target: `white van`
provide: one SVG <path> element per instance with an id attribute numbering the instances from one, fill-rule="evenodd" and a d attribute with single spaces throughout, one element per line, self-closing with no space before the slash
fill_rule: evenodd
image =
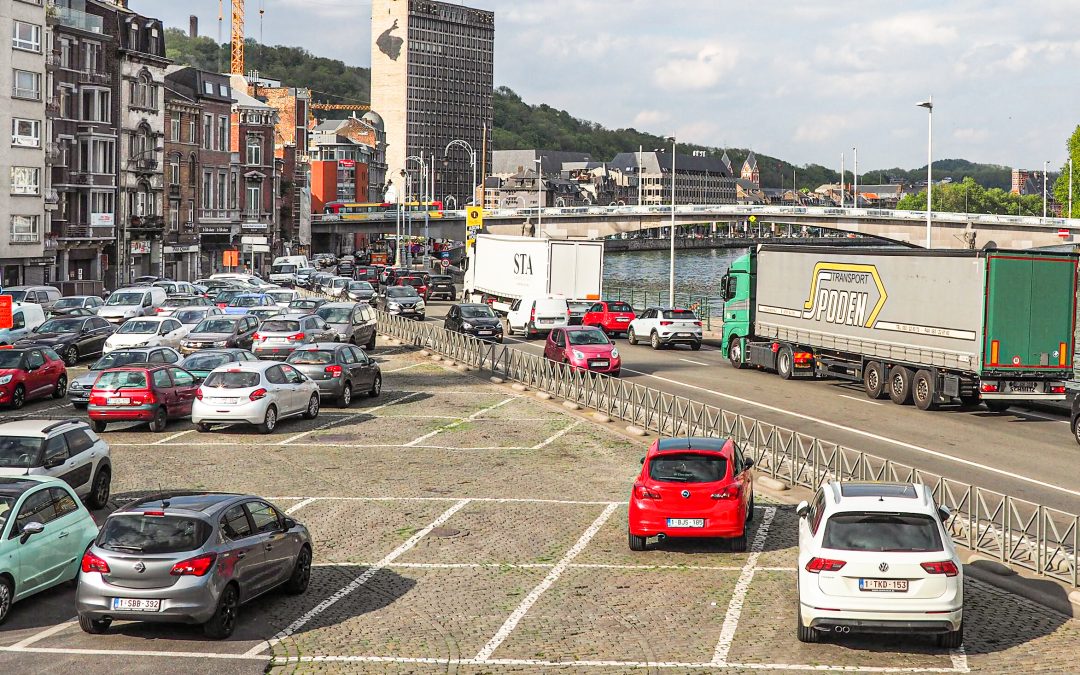
<path id="1" fill-rule="evenodd" d="M 528 338 L 547 333 L 556 328 L 567 327 L 569 320 L 569 309 L 566 299 L 561 296 L 549 296 L 534 297 L 525 297 L 513 302 L 507 315 L 507 321 L 508 325 L 507 334 L 512 335 L 519 332 Z"/>
<path id="2" fill-rule="evenodd" d="M 39 304 L 24 302 L 14 302 L 12 309 L 12 327 L 8 329 L 0 329 L 0 345 L 11 345 L 17 340 L 29 336 L 32 330 L 45 321 L 44 309 Z"/>
<path id="3" fill-rule="evenodd" d="M 260 289 L 263 287 L 274 285 L 261 279 L 258 275 L 241 273 L 215 273 L 210 276 L 210 279 L 218 279 L 230 281 L 238 281 L 249 285 L 256 289 Z"/>
<path id="4" fill-rule="evenodd" d="M 279 256 L 274 259 L 273 266 L 276 266 L 280 264 L 288 264 L 295 265 L 298 269 L 301 268 L 310 267 L 311 265 L 306 255 L 293 255 L 291 256 Z"/>
<path id="5" fill-rule="evenodd" d="M 122 288 L 113 292 L 99 310 L 97 315 L 115 324 L 121 324 L 128 319 L 141 316 L 152 316 L 156 314 L 156 310 L 163 305 L 168 296 L 164 288 L 152 286 Z"/>

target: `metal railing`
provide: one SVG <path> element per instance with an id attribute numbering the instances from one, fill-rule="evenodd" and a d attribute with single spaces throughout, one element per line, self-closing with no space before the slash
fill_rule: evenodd
<path id="1" fill-rule="evenodd" d="M 670 301 L 669 294 L 666 290 L 645 289 L 606 284 L 603 291 L 603 299 L 611 301 L 624 301 L 631 305 L 637 313 L 649 307 L 665 307 L 672 306 L 693 311 L 702 321 L 706 330 L 712 330 L 713 310 L 719 312 L 715 316 L 719 324 L 723 308 L 721 303 L 712 303 L 708 296 L 676 291 L 674 304 Z"/>
<path id="2" fill-rule="evenodd" d="M 453 360 L 573 402 L 663 436 L 698 436 L 734 439 L 754 459 L 756 469 L 788 484 L 813 489 L 831 479 L 918 482 L 931 488 L 937 502 L 953 512 L 946 524 L 954 542 L 991 558 L 1078 586 L 1077 548 L 1080 543 L 1080 516 L 935 474 L 707 404 L 628 381 L 580 371 L 521 350 L 448 331 L 433 323 L 419 322 L 377 311 L 380 332 L 407 343 L 437 352 Z"/>

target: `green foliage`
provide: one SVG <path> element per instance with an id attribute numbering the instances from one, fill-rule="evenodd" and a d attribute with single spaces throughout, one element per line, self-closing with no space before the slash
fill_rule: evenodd
<path id="1" fill-rule="evenodd" d="M 938 211 L 965 213 L 978 213 L 1008 215 L 1041 215 L 1042 201 L 1040 195 L 1018 196 L 998 187 L 986 188 L 969 177 L 959 182 L 935 184 L 933 190 L 933 210 Z M 903 210 L 916 210 L 921 211 L 926 209 L 926 190 L 914 194 L 910 193 L 901 199 L 897 208 Z"/>
<path id="2" fill-rule="evenodd" d="M 1068 157 L 1072 159 L 1073 164 L 1072 191 L 1072 213 L 1069 213 L 1069 171 L 1070 167 L 1068 158 L 1064 163 L 1061 171 L 1053 187 L 1053 195 L 1056 202 L 1061 205 L 1061 212 L 1064 217 L 1073 217 L 1080 216 L 1080 172 L 1080 150 L 1080 126 L 1077 127 L 1067 141 L 1066 145 Z"/>

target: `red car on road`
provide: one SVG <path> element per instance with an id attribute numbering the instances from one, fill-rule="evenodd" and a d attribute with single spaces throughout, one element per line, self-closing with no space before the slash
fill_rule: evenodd
<path id="1" fill-rule="evenodd" d="M 621 358 L 617 348 L 602 330 L 595 327 L 572 326 L 553 329 L 549 334 L 545 345 L 544 354 L 545 358 L 570 365 L 573 370 L 586 370 L 618 377 L 621 370 Z"/>
<path id="2" fill-rule="evenodd" d="M 114 368 L 103 371 L 94 384 L 90 394 L 88 409 L 91 426 L 96 433 L 102 433 L 109 422 L 149 422 L 151 431 L 159 432 L 164 430 L 169 419 L 190 417 L 199 381 L 189 372 L 176 366 L 163 364 L 159 366 Z"/>
<path id="3" fill-rule="evenodd" d="M 428 286 L 423 277 L 416 275 L 418 276 L 402 276 L 397 278 L 396 285 L 406 285 L 414 287 L 419 295 L 426 301 L 428 298 Z"/>
<path id="4" fill-rule="evenodd" d="M 620 334 L 627 335 L 630 324 L 636 317 L 633 307 L 626 302 L 616 301 L 601 301 L 593 304 L 582 318 L 582 325 L 589 326 L 598 326 L 607 334 L 615 336 Z"/>
<path id="5" fill-rule="evenodd" d="M 629 505 L 628 538 L 631 551 L 645 550 L 648 538 L 705 537 L 730 538 L 733 551 L 745 551 L 747 542 L 746 524 L 753 519 L 754 508 L 752 459 L 743 455 L 741 449 L 730 439 L 682 437 L 656 440 L 642 459 L 642 471 L 633 486 Z"/>
<path id="6" fill-rule="evenodd" d="M 50 395 L 54 398 L 63 398 L 67 391 L 68 378 L 65 363 L 56 352 L 46 347 L 30 347 L 26 348 L 0 348 L 0 405 L 5 405 L 17 409 L 22 407 L 26 401 Z"/>

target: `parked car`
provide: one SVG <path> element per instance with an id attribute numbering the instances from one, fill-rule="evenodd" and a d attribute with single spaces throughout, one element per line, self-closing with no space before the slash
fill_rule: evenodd
<path id="1" fill-rule="evenodd" d="M 244 294 L 240 294 L 231 299 L 224 309 L 225 314 L 247 314 L 249 310 L 261 307 L 277 307 L 275 299 L 268 294 L 264 293 L 248 293 Z"/>
<path id="2" fill-rule="evenodd" d="M 132 286 L 147 286 L 159 281 L 170 281 L 168 278 L 154 275 L 145 275 L 143 276 L 135 277 L 132 281 Z"/>
<path id="3" fill-rule="evenodd" d="M 61 357 L 48 347 L 32 347 L 28 348 L 13 348 L 0 350 L 0 404 L 19 409 L 27 401 L 51 395 L 55 399 L 63 398 L 66 393 L 68 380 L 66 367 Z"/>
<path id="4" fill-rule="evenodd" d="M 527 297 L 516 300 L 511 304 L 510 310 L 507 315 L 507 334 L 512 335 L 520 332 L 528 339 L 539 335 L 548 333 L 553 329 L 567 326 L 569 319 L 569 310 L 566 299 L 558 296 L 545 296 L 541 297 Z"/>
<path id="5" fill-rule="evenodd" d="M 212 299 L 219 291 L 227 289 L 234 289 L 239 290 L 244 289 L 251 290 L 250 286 L 242 282 L 228 279 L 199 279 L 194 282 L 194 286 L 205 288 Z"/>
<path id="6" fill-rule="evenodd" d="M 617 378 L 621 371 L 621 359 L 618 349 L 601 329 L 594 327 L 575 327 L 558 328 L 551 331 L 545 344 L 544 355 L 547 359 L 567 364 L 575 371 L 586 371 L 607 374 Z"/>
<path id="7" fill-rule="evenodd" d="M 336 340 L 337 334 L 320 316 L 308 314 L 281 314 L 262 323 L 254 337 L 252 351 L 259 359 L 285 359 L 293 350 L 302 345 L 317 342 Z"/>
<path id="8" fill-rule="evenodd" d="M 206 306 L 202 305 L 198 306 L 190 306 L 178 308 L 172 316 L 187 328 L 189 332 L 203 320 L 209 317 L 223 315 L 223 311 L 219 308 L 213 305 Z"/>
<path id="9" fill-rule="evenodd" d="M 104 305 L 98 311 L 99 316 L 119 325 L 131 318 L 154 315 L 157 309 L 165 302 L 167 295 L 164 289 L 151 286 L 131 287 L 120 289 L 110 294 Z"/>
<path id="10" fill-rule="evenodd" d="M 214 303 L 207 298 L 200 295 L 178 295 L 167 298 L 157 310 L 156 316 L 173 316 L 178 309 L 190 307 L 215 307 Z"/>
<path id="11" fill-rule="evenodd" d="M 54 316 L 61 315 L 68 315 L 76 310 L 83 309 L 89 310 L 95 315 L 98 309 L 105 303 L 100 297 L 92 295 L 84 295 L 82 296 L 65 296 L 51 303 L 48 310 L 50 314 Z"/>
<path id="12" fill-rule="evenodd" d="M 216 368 L 224 364 L 259 360 L 256 356 L 246 349 L 232 348 L 222 348 L 220 349 L 204 349 L 189 355 L 181 361 L 180 366 L 195 376 L 201 382 Z"/>
<path id="13" fill-rule="evenodd" d="M 180 349 L 181 353 L 186 355 L 200 349 L 233 347 L 251 350 L 254 335 L 259 325 L 259 321 L 255 316 L 249 315 L 240 316 L 232 315 L 230 316 L 216 316 L 208 317 L 199 323 L 181 342 Z"/>
<path id="14" fill-rule="evenodd" d="M 297 270 L 295 277 L 296 279 L 296 285 L 303 288 L 311 288 L 311 285 L 313 278 L 317 272 L 316 267 L 302 267 Z"/>
<path id="15" fill-rule="evenodd" d="M 452 277 L 447 275 L 431 275 L 429 283 L 428 298 L 440 297 L 452 301 L 456 299 L 457 294 L 457 290 Z"/>
<path id="16" fill-rule="evenodd" d="M 800 642 L 818 642 L 826 635 L 853 633 L 934 634 L 940 647 L 957 648 L 963 644 L 963 567 L 944 523 L 952 516 L 947 508 L 936 506 L 930 487 L 916 483 L 867 483 L 830 481 L 817 489 L 812 504 L 804 501 L 798 505 L 798 587 L 797 636 Z"/>
<path id="17" fill-rule="evenodd" d="M 709 537 L 730 539 L 733 551 L 745 551 L 747 543 L 746 526 L 754 517 L 753 460 L 743 455 L 741 448 L 731 439 L 683 437 L 659 439 L 653 442 L 642 460 L 642 469 L 632 488 L 628 514 L 628 537 L 630 550 L 645 551 L 648 538 Z"/>
<path id="18" fill-rule="evenodd" d="M 631 345 L 635 345 L 642 339 L 648 340 L 654 350 L 677 344 L 687 344 L 695 351 L 701 348 L 702 336 L 702 323 L 695 313 L 689 310 L 676 308 L 652 307 L 644 310 L 640 316 L 630 322 L 627 338 Z"/>
<path id="19" fill-rule="evenodd" d="M 9 477 L 28 475 L 57 478 L 68 484 L 80 499 L 93 509 L 101 509 L 107 505 L 111 487 L 111 457 L 109 445 L 94 433 L 85 421 L 71 419 L 62 421 L 48 420 L 22 420 L 0 424 L 0 476 Z"/>
<path id="20" fill-rule="evenodd" d="M 252 288 L 239 288 L 232 286 L 221 289 L 212 299 L 213 304 L 222 309 L 226 308 L 232 300 L 241 295 L 252 293 Z"/>
<path id="21" fill-rule="evenodd" d="M 199 432 L 209 432 L 214 424 L 251 424 L 256 426 L 260 433 L 271 433 L 282 419 L 294 416 L 302 416 L 306 419 L 314 419 L 319 415 L 320 401 L 318 385 L 289 364 L 262 360 L 253 362 L 231 363 L 217 368 L 208 375 L 198 390 L 192 413 L 192 420 Z"/>
<path id="22" fill-rule="evenodd" d="M 369 304 L 374 302 L 376 294 L 374 287 L 368 281 L 350 281 L 343 290 L 341 298 L 356 302 L 363 302 Z"/>
<path id="23" fill-rule="evenodd" d="M 100 317 L 91 317 L 63 317 L 51 318 L 34 328 L 28 336 L 15 342 L 15 347 L 47 346 L 52 349 L 61 356 L 67 366 L 75 366 L 80 358 L 103 353 L 104 343 L 117 331 L 116 327 Z"/>
<path id="24" fill-rule="evenodd" d="M 22 286 L 14 286 L 6 288 L 0 294 L 12 296 L 13 302 L 18 302 L 33 303 L 41 306 L 46 311 L 50 310 L 53 303 L 62 297 L 60 290 L 52 286 L 43 286 L 26 285 Z"/>
<path id="25" fill-rule="evenodd" d="M 320 307 L 329 302 L 326 298 L 309 297 L 295 300 L 289 303 L 287 313 L 315 313 Z"/>
<path id="26" fill-rule="evenodd" d="M 348 407 L 351 403 L 354 394 L 364 392 L 374 398 L 381 393 L 382 380 L 380 367 L 361 349 L 353 345 L 329 342 L 309 344 L 297 349 L 288 357 L 287 362 L 299 370 L 318 385 L 320 396 L 335 398 L 340 407 Z"/>
<path id="27" fill-rule="evenodd" d="M 411 286 L 390 286 L 379 296 L 376 306 L 384 312 L 409 317 L 423 321 L 425 317 L 426 306 L 423 300 L 417 293 L 415 288 Z"/>
<path id="28" fill-rule="evenodd" d="M 584 300 L 567 300 L 568 312 L 568 326 L 578 326 L 583 325 L 583 319 L 585 315 L 592 306 L 592 301 Z"/>
<path id="29" fill-rule="evenodd" d="M 290 302 L 305 297 L 298 291 L 290 289 L 271 289 L 265 293 L 272 298 L 278 309 L 287 309 Z"/>
<path id="30" fill-rule="evenodd" d="M 326 303 L 314 312 L 325 321 L 328 327 L 336 333 L 336 340 L 364 346 L 369 351 L 376 347 L 377 321 L 372 308 L 365 303 L 339 302 L 341 303 Z"/>
<path id="31" fill-rule="evenodd" d="M 616 337 L 621 333 L 628 333 L 630 325 L 636 316 L 632 306 L 625 302 L 619 301 L 600 301 L 592 303 L 583 318 L 582 325 L 599 327 L 606 333 Z"/>
<path id="32" fill-rule="evenodd" d="M 152 432 L 162 432 L 170 419 L 185 418 L 189 416 L 198 385 L 194 376 L 178 366 L 148 364 L 144 366 L 126 366 L 107 370 L 101 373 L 92 388 L 87 410 L 93 431 L 102 433 L 109 422 L 148 422 Z"/>
<path id="33" fill-rule="evenodd" d="M 503 341 L 503 328 L 501 320 L 489 305 L 478 303 L 460 303 L 452 306 L 448 311 L 444 320 L 444 328 L 451 331 L 468 334 L 484 340 Z"/>
<path id="34" fill-rule="evenodd" d="M 107 353 L 115 349 L 127 347 L 154 346 L 161 345 L 175 348 L 179 348 L 181 340 L 189 331 L 180 321 L 172 317 L 164 317 L 149 316 L 128 320 L 104 342 L 104 352 Z"/>
<path id="35" fill-rule="evenodd" d="M 150 285 L 165 289 L 166 293 L 170 296 L 182 295 L 189 296 L 197 294 L 196 290 L 192 284 L 188 282 L 163 280 L 154 282 Z"/>
<path id="36" fill-rule="evenodd" d="M 309 584 L 313 546 L 307 529 L 262 498 L 251 495 L 212 493 L 175 492 L 136 501 L 113 512 L 105 521 L 98 536 L 82 557 L 76 602 L 80 627 L 89 634 L 106 633 L 113 620 L 201 624 L 206 637 L 224 640 L 234 632 L 240 605 L 279 587 L 292 596 L 304 593 Z"/>
<path id="37" fill-rule="evenodd" d="M 45 312 L 40 305 L 25 302 L 13 301 L 12 316 L 12 328 L 0 328 L 0 346 L 10 345 L 18 340 L 31 334 L 32 330 L 46 320 Z"/>
<path id="38" fill-rule="evenodd" d="M 13 603 L 23 600 L 37 593 L 77 578 L 81 556 L 97 535 L 98 528 L 86 507 L 81 503 L 70 486 L 62 480 L 45 476 L 0 477 L 0 623 L 7 619 Z"/>
<path id="39" fill-rule="evenodd" d="M 87 407 L 93 386 L 102 371 L 128 365 L 151 364 L 178 364 L 181 360 L 181 354 L 171 347 L 155 346 L 157 347 L 139 347 L 118 349 L 104 355 L 90 365 L 88 372 L 73 379 L 68 385 L 68 401 L 77 409 L 83 409 Z"/>

